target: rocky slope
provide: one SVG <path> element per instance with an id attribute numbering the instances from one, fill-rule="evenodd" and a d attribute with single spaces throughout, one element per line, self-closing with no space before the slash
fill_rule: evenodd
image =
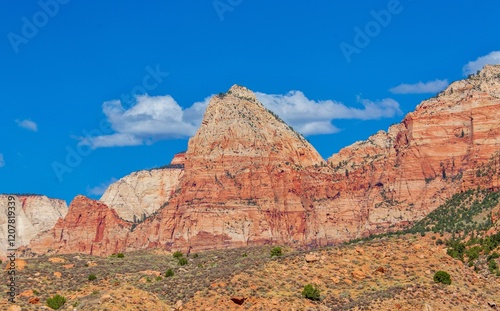
<path id="1" fill-rule="evenodd" d="M 56 199 L 52 199 L 45 196 L 31 195 L 14 195 L 15 201 L 16 225 L 17 232 L 16 237 L 16 247 L 27 245 L 31 239 L 41 232 L 52 228 L 58 219 L 65 216 L 68 209 L 65 201 Z M 0 195 L 0 257 L 4 257 L 7 248 L 8 232 L 7 221 L 8 223 L 7 211 L 9 199 L 9 195 Z"/>
<path id="2" fill-rule="evenodd" d="M 388 132 L 381 131 L 368 139 L 343 149 L 328 160 L 328 165 L 305 139 L 259 103 L 252 92 L 243 87 L 234 86 L 226 93 L 213 97 L 205 113 L 200 129 L 190 140 L 184 160 L 179 157 L 176 161 L 186 161 L 177 186 L 168 189 L 167 203 L 129 233 L 109 231 L 111 241 L 118 238 L 127 250 L 135 250 L 144 248 L 187 249 L 201 250 L 277 243 L 306 246 L 324 245 L 405 227 L 410 223 L 423 217 L 457 192 L 479 186 L 493 189 L 499 186 L 500 160 L 500 66 L 486 66 L 478 75 L 453 83 L 437 97 L 423 102 L 399 124 L 392 126 Z M 123 190 L 117 189 L 110 204 L 120 211 L 135 195 L 140 206 L 127 217 L 145 208 L 151 198 L 147 196 L 150 186 L 157 195 L 161 192 L 158 184 L 162 177 L 147 177 L 142 180 L 137 176 L 122 184 Z M 73 237 L 78 243 L 67 240 L 63 252 L 88 251 L 94 237 L 90 234 L 85 237 Z M 65 224 L 77 227 L 73 222 L 60 222 L 57 230 L 63 230 Z M 97 223 L 89 223 L 88 231 L 95 227 Z"/>
<path id="3" fill-rule="evenodd" d="M 132 223 L 123 220 L 119 218 L 115 210 L 111 209 L 101 202 L 92 200 L 83 196 L 77 196 L 71 203 L 67 214 L 64 219 L 59 219 L 53 228 L 40 234 L 33 238 L 27 249 L 23 249 L 26 255 L 37 254 L 68 253 L 84 253 L 99 256 L 105 256 L 122 251 L 127 243 L 127 239 L 132 227 Z"/>
<path id="4" fill-rule="evenodd" d="M 122 178 L 108 187 L 100 200 L 108 206 L 116 211 L 119 216 L 125 220 L 129 221 L 138 222 L 143 220 L 159 209 L 164 203 L 168 201 L 178 187 L 180 179 L 183 174 L 183 168 L 185 159 L 184 152 L 176 155 L 169 166 L 156 169 L 138 171 Z"/>
<path id="5" fill-rule="evenodd" d="M 186 157 L 185 175 L 181 182 L 181 191 L 156 218 L 141 225 L 133 236 L 132 249 L 141 245 L 204 248 L 241 246 L 254 244 L 277 243 L 320 245 L 399 228 L 423 217 L 458 191 L 479 185 L 486 187 L 498 187 L 497 153 L 500 140 L 500 66 L 486 66 L 477 76 L 451 84 L 440 96 L 423 102 L 399 124 L 391 127 L 387 133 L 380 132 L 365 141 L 346 148 L 329 159 L 329 167 L 323 167 L 323 161 L 312 147 L 283 123 L 276 119 L 257 102 L 252 92 L 236 85 L 226 94 L 214 98 L 207 109 L 200 129 L 190 141 Z"/>
<path id="6" fill-rule="evenodd" d="M 366 221 L 367 228 L 373 230 L 403 221 L 418 219 L 434 209 L 453 193 L 478 186 L 489 188 L 499 187 L 500 120 L 500 66 L 486 66 L 479 74 L 468 79 L 452 83 L 446 90 L 436 97 L 423 102 L 400 123 L 391 127 L 388 132 L 381 131 L 368 139 L 343 149 L 328 160 L 336 173 L 348 176 L 339 184 L 344 184 L 347 193 L 357 193 L 363 196 L 357 205 L 369 211 Z"/>
<path id="7" fill-rule="evenodd" d="M 442 236 L 429 233 L 423 237 L 419 234 L 380 238 L 367 242 L 316 249 L 311 252 L 297 251 L 287 247 L 283 248 L 284 256 L 269 258 L 270 246 L 208 251 L 188 258 L 188 263 L 181 267 L 171 253 L 158 250 L 139 251 L 125 254 L 125 258 L 64 255 L 26 259 L 25 264 L 27 269 L 18 274 L 19 294 L 16 300 L 20 310 L 49 310 L 44 306 L 47 298 L 59 294 L 67 298 L 67 303 L 59 310 L 285 310 L 373 310 L 430 311 L 497 310 L 500 303 L 500 284 L 498 276 L 475 273 L 473 268 L 446 255 L 446 246 L 435 244 Z M 315 284 L 321 292 L 321 301 L 315 302 L 302 297 L 301 292 L 306 284 Z M 452 285 L 437 284 L 433 280 L 434 273 L 442 269 L 451 275 Z M 12 305 L 5 299 L 0 299 L 0 310 L 11 310 Z M 163 277 L 167 269 L 174 270 L 174 277 Z M 0 291 L 8 291 L 6 284 L 0 284 Z M 89 274 L 96 274 L 96 280 L 88 281 Z M 5 261 L 0 268 L 5 269 Z"/>
<path id="8" fill-rule="evenodd" d="M 310 225 L 315 221 L 307 220 L 312 201 L 305 192 L 304 175 L 308 175 L 310 168 L 326 166 L 324 160 L 306 140 L 259 103 L 252 92 L 243 87 L 233 86 L 228 93 L 213 97 L 207 108 L 199 131 L 190 139 L 186 157 L 185 173 L 180 185 L 180 193 L 170 200 L 169 204 L 159 211 L 158 216 L 139 225 L 134 233 L 131 249 L 146 245 L 153 247 L 165 245 L 175 247 L 192 247 L 198 249 L 268 243 L 272 241 L 306 243 L 310 242 Z"/>

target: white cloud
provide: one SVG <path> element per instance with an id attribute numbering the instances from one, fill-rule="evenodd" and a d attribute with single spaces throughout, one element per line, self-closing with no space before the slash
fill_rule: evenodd
<path id="1" fill-rule="evenodd" d="M 494 51 L 486 55 L 478 58 L 474 61 L 471 61 L 463 67 L 463 72 L 464 76 L 466 76 L 470 74 L 474 74 L 479 70 L 481 70 L 484 66 L 488 64 L 492 65 L 496 64 L 500 64 L 500 51 Z"/>
<path id="2" fill-rule="evenodd" d="M 201 121 L 208 99 L 203 102 L 196 103 L 184 110 L 170 95 L 160 96 L 141 95 L 136 97 L 136 103 L 128 109 L 124 109 L 120 101 L 116 100 L 105 102 L 102 107 L 105 115 L 115 133 L 110 135 L 97 136 L 81 138 L 80 144 L 90 145 L 92 148 L 122 146 L 132 146 L 152 143 L 159 140 L 189 137 L 195 133 Z"/>
<path id="3" fill-rule="evenodd" d="M 392 93 L 399 94 L 412 94 L 433 93 L 437 93 L 445 89 L 449 84 L 448 80 L 443 80 L 435 79 L 437 80 L 426 82 L 419 82 L 415 84 L 401 84 L 397 86 L 388 90 Z"/>
<path id="4" fill-rule="evenodd" d="M 0 168 L 5 166 L 5 162 L 4 159 L 3 154 L 0 153 Z"/>
<path id="5" fill-rule="evenodd" d="M 348 107 L 343 103 L 331 100 L 326 100 L 316 101 L 308 99 L 301 91 L 292 91 L 284 95 L 272 95 L 261 93 L 256 93 L 257 98 L 262 102 L 264 106 L 279 115 L 282 119 L 304 135 L 330 134 L 340 131 L 331 122 L 336 119 L 356 119 L 365 120 L 387 118 L 402 114 L 398 102 L 389 98 L 375 102 L 358 97 L 357 102 L 362 104 L 363 108 Z"/>
<path id="6" fill-rule="evenodd" d="M 35 132 L 39 131 L 38 130 L 38 125 L 34 122 L 30 120 L 26 119 L 24 120 L 15 120 L 19 127 Z"/>
<path id="7" fill-rule="evenodd" d="M 117 181 L 117 179 L 113 177 L 107 182 L 101 183 L 100 185 L 93 187 L 87 187 L 87 194 L 89 195 L 96 196 L 100 196 L 104 194 L 104 193 L 111 184 Z"/>
<path id="8" fill-rule="evenodd" d="M 200 125 L 206 108 L 212 96 L 207 97 L 203 101 L 197 102 L 184 110 L 170 95 L 156 96 L 141 95 L 136 97 L 136 103 L 128 109 L 123 108 L 122 103 L 118 100 L 108 101 L 103 104 L 103 112 L 106 116 L 114 132 L 114 134 L 80 138 L 79 145 L 88 145 L 94 148 L 124 146 L 133 146 L 153 143 L 159 140 L 190 137 L 194 134 Z M 284 95 L 272 95 L 261 93 L 256 93 L 257 98 L 267 107 L 302 134 L 307 135 L 329 134 L 341 131 L 331 123 L 333 119 L 358 119 L 363 120 L 376 119 L 398 115 L 402 113 L 397 102 L 392 99 L 386 99 L 375 102 L 365 99 L 358 98 L 358 103 L 362 104 L 363 108 L 354 108 L 332 100 L 318 101 L 309 100 L 301 91 L 292 91 Z"/>

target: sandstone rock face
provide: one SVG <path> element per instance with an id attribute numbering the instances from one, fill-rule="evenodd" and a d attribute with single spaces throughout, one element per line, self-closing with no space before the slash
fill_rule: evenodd
<path id="1" fill-rule="evenodd" d="M 101 202 L 92 200 L 83 196 L 77 196 L 71 203 L 67 214 L 64 219 L 59 219 L 53 228 L 36 236 L 30 243 L 26 253 L 31 254 L 80 253 L 101 256 L 106 256 L 123 251 L 127 242 L 128 236 L 131 230 L 132 224 L 119 218 L 115 210 L 111 209 Z"/>
<path id="2" fill-rule="evenodd" d="M 487 188 L 496 188 L 500 186 L 499 179 L 500 113 L 500 66 L 486 66 L 478 75 L 462 81 L 454 82 L 437 97 L 423 102 L 399 124 L 390 127 L 388 132 L 379 132 L 365 141 L 356 143 L 332 156 L 328 161 L 338 175 L 345 175 L 344 180 L 338 180 L 339 185 L 343 185 L 351 199 L 339 200 L 344 209 L 353 205 L 352 200 L 356 202 L 357 209 L 368 211 L 364 222 L 365 230 L 376 232 L 407 221 L 411 221 L 421 218 L 441 204 L 454 193 L 480 185 Z"/>
<path id="3" fill-rule="evenodd" d="M 25 196 L 20 196 L 14 195 L 15 200 L 16 228 L 16 247 L 27 245 L 31 239 L 41 232 L 52 228 L 59 218 L 63 218 L 66 214 L 68 209 L 65 200 L 52 199 L 45 196 L 37 196 L 33 195 Z M 8 234 L 8 228 L 7 224 L 8 220 L 7 214 L 8 210 L 9 195 L 0 195 L 0 256 L 4 256 L 7 248 Z"/>
<path id="4" fill-rule="evenodd" d="M 200 129 L 190 141 L 186 157 L 185 174 L 180 183 L 181 191 L 157 217 L 139 226 L 132 239 L 132 249 L 141 246 L 175 248 L 192 247 L 200 249 L 243 246 L 254 244 L 279 243 L 321 245 L 404 227 L 423 217 L 458 191 L 477 186 L 498 187 L 498 154 L 500 139 L 500 66 L 487 66 L 479 75 L 452 84 L 440 96 L 423 102 L 399 124 L 392 126 L 388 132 L 379 132 L 367 140 L 345 148 L 328 160 L 328 167 L 323 166 L 323 160 L 312 147 L 283 123 L 277 120 L 258 103 L 253 93 L 244 88 L 235 86 L 227 94 L 213 98 L 206 112 Z"/>
<path id="5" fill-rule="evenodd" d="M 183 165 L 180 161 L 181 156 L 179 156 L 172 161 L 171 167 L 158 169 L 138 171 L 127 176 L 110 185 L 103 195 L 100 200 L 116 211 L 119 216 L 125 220 L 134 222 L 138 222 L 144 220 L 148 216 L 157 211 L 162 205 L 168 201 L 178 187 L 180 179 L 183 174 L 183 170 L 179 165 Z"/>
<path id="6" fill-rule="evenodd" d="M 269 243 L 273 241 L 286 241 L 292 243 L 307 243 L 310 239 L 309 224 L 314 222 L 307 217 L 313 201 L 307 198 L 315 193 L 304 194 L 303 178 L 308 175 L 311 168 L 326 168 L 326 163 L 312 146 L 300 135 L 266 109 L 256 98 L 252 92 L 243 87 L 233 86 L 226 94 L 213 97 L 207 108 L 199 131 L 190 139 L 186 155 L 185 172 L 180 184 L 180 191 L 154 219 L 140 224 L 134 232 L 132 249 L 146 245 L 150 247 L 191 247 L 199 249 Z"/>
<path id="7" fill-rule="evenodd" d="M 183 166 L 185 165 L 186 157 L 185 152 L 183 152 L 175 154 L 173 159 L 172 160 L 170 164 L 172 166 L 178 165 Z"/>
<path id="8" fill-rule="evenodd" d="M 329 159 L 327 164 L 306 140 L 259 103 L 253 93 L 244 87 L 234 86 L 226 93 L 213 97 L 205 113 L 200 130 L 190 139 L 187 152 L 173 158 L 180 171 L 173 177 L 165 177 L 166 172 L 158 172 L 158 176 L 143 172 L 128 176 L 102 198 L 117 210 L 129 210 L 128 218 L 148 208 L 150 202 L 156 212 L 131 231 L 131 223 L 118 219 L 118 215 L 103 204 L 79 197 L 73 203 L 75 211 L 57 223 L 51 233 L 36 239 L 38 250 L 43 251 L 42 245 L 63 252 L 83 252 L 97 254 L 156 247 L 171 250 L 198 250 L 268 244 L 285 244 L 308 246 L 320 246 L 405 227 L 428 214 L 456 192 L 479 186 L 491 188 L 500 188 L 500 66 L 486 66 L 478 75 L 453 83 L 437 97 L 423 102 L 399 124 L 343 149 Z M 105 229 L 99 229 L 103 215 L 107 215 Z M 159 184 L 166 178 L 170 184 L 169 188 Z M 81 214 L 86 221 L 78 220 Z M 134 201 L 132 208 L 126 205 Z"/>

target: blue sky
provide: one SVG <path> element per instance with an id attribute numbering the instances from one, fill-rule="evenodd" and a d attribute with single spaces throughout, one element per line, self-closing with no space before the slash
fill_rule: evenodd
<path id="1" fill-rule="evenodd" d="M 208 1 L 106 1 L 42 0 L 38 1 L 3 1 L 0 5 L 0 85 L 2 94 L 0 116 L 0 193 L 40 193 L 70 201 L 77 193 L 97 198 L 108 183 L 133 171 L 167 164 L 175 153 L 186 149 L 188 137 L 195 133 L 209 95 L 227 91 L 233 84 L 243 85 L 257 92 L 264 103 L 305 135 L 325 159 L 345 146 L 398 122 L 422 100 L 433 96 L 451 82 L 460 79 L 487 63 L 500 63 L 500 41 L 498 19 L 499 1 L 458 1 L 452 2 L 419 0 L 359 1 L 316 1 L 312 4 L 305 1 L 224 0 Z"/>

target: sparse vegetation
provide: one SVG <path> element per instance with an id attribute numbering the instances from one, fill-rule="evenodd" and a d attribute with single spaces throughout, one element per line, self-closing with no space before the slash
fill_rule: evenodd
<path id="1" fill-rule="evenodd" d="M 47 298 L 46 302 L 48 307 L 53 308 L 51 309 L 57 310 L 61 308 L 65 303 L 66 302 L 66 298 L 58 294 L 56 294 L 56 295 L 50 298 Z"/>
<path id="2" fill-rule="evenodd" d="M 173 253 L 173 258 L 174 258 L 178 259 L 183 257 L 183 253 L 179 251 L 177 251 Z"/>
<path id="3" fill-rule="evenodd" d="M 451 284 L 451 276 L 447 272 L 440 270 L 441 271 L 437 271 L 434 275 L 434 282 L 449 285 Z"/>
<path id="4" fill-rule="evenodd" d="M 88 280 L 91 281 L 93 281 L 97 279 L 96 275 L 94 274 L 89 274 L 88 276 Z"/>
<path id="5" fill-rule="evenodd" d="M 302 296 L 305 298 L 315 301 L 319 301 L 320 299 L 320 291 L 316 285 L 310 284 L 306 284 L 308 285 L 305 285 L 303 290 L 302 292 Z"/>
<path id="6" fill-rule="evenodd" d="M 282 248 L 277 246 L 273 248 L 272 248 L 270 252 L 271 257 L 273 257 L 282 256 L 283 252 L 282 254 Z"/>
<path id="7" fill-rule="evenodd" d="M 168 269 L 165 274 L 165 277 L 170 277 L 174 276 L 174 273 L 172 269 Z"/>

